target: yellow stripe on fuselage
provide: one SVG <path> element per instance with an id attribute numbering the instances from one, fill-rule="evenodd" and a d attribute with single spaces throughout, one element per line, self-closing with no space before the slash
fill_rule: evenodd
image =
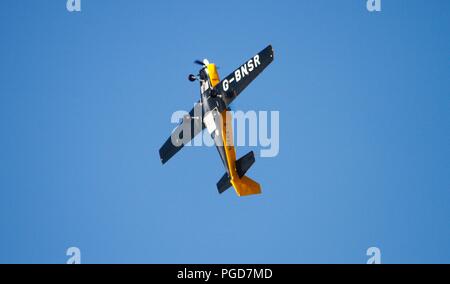
<path id="1" fill-rule="evenodd" d="M 232 126 L 231 115 L 227 115 L 227 111 L 226 110 L 221 113 L 222 121 L 222 133 L 223 147 L 224 147 L 227 160 L 227 166 L 229 170 L 230 182 L 234 188 L 238 196 L 242 196 L 261 193 L 261 188 L 259 184 L 246 176 L 239 177 L 239 176 L 236 170 L 236 154 L 235 149 L 233 143 L 233 131 Z"/>
<path id="2" fill-rule="evenodd" d="M 208 75 L 209 73 L 210 82 L 213 88 L 220 82 L 219 75 L 217 71 L 217 68 L 215 64 L 212 63 L 207 65 Z"/>
<path id="3" fill-rule="evenodd" d="M 227 111 L 225 110 L 221 113 L 222 121 L 222 135 L 223 145 L 225 152 L 227 162 L 227 166 L 229 170 L 230 182 L 234 188 L 238 196 L 244 196 L 253 194 L 257 194 L 261 193 L 261 188 L 259 184 L 250 178 L 246 176 L 240 177 L 239 176 L 236 170 L 236 152 L 233 143 L 233 131 L 232 127 L 231 116 L 227 115 Z M 211 85 L 213 89 L 220 81 L 219 75 L 215 64 L 208 64 L 207 68 Z"/>

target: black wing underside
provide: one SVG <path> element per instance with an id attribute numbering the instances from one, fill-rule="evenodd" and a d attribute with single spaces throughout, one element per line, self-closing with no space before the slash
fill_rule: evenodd
<path id="1" fill-rule="evenodd" d="M 223 79 L 216 87 L 218 94 L 221 94 L 224 101 L 227 107 L 257 76 L 274 60 L 274 54 L 272 46 L 268 44 L 268 46 L 257 54 L 248 60 L 233 72 Z"/>
<path id="2" fill-rule="evenodd" d="M 185 144 L 189 142 L 206 127 L 202 122 L 202 120 L 197 117 L 194 117 L 194 113 L 195 114 L 202 116 L 202 108 L 201 103 L 197 102 L 187 116 L 184 117 L 182 123 L 176 127 L 170 136 L 159 150 L 160 158 L 162 163 L 164 164 L 180 150 Z M 186 135 L 184 129 L 190 129 L 190 135 Z"/>

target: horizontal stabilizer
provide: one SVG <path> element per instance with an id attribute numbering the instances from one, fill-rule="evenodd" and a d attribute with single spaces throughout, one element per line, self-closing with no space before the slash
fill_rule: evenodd
<path id="1" fill-rule="evenodd" d="M 240 178 L 243 177 L 248 170 L 253 164 L 255 161 L 254 153 L 255 152 L 251 151 L 236 161 L 236 170 Z"/>
<path id="2" fill-rule="evenodd" d="M 233 185 L 236 191 L 239 196 L 244 196 L 261 193 L 261 188 L 259 184 L 250 178 L 245 175 L 248 170 L 253 164 L 255 161 L 254 153 L 251 151 L 245 155 L 235 162 L 236 168 L 233 180 L 227 173 L 224 174 L 217 184 L 217 186 L 219 193 L 222 193 Z"/>
<path id="3" fill-rule="evenodd" d="M 227 190 L 227 189 L 231 187 L 230 179 L 227 173 L 225 173 L 222 177 L 217 184 L 217 188 L 220 194 Z"/>

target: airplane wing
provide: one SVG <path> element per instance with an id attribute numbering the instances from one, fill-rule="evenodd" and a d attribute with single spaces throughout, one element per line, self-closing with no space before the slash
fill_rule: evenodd
<path id="1" fill-rule="evenodd" d="M 273 60 L 274 56 L 273 50 L 271 45 L 269 45 L 259 53 L 248 60 L 242 65 L 230 74 L 219 83 L 216 88 L 218 94 L 221 94 L 224 101 L 227 106 L 259 75 Z"/>
<path id="2" fill-rule="evenodd" d="M 200 103 L 201 102 L 197 102 L 189 113 L 189 114 L 184 117 L 180 125 L 176 127 L 170 136 L 159 150 L 160 158 L 162 163 L 164 164 L 180 150 L 184 145 L 190 141 L 199 133 L 206 127 L 202 122 L 202 120 L 197 118 L 193 115 L 202 116 L 202 107 Z M 183 133 L 187 131 L 191 131 L 186 133 Z"/>

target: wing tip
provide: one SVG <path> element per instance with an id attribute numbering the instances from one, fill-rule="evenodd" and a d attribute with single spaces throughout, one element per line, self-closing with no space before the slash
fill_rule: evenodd
<path id="1" fill-rule="evenodd" d="M 168 160 L 168 158 L 163 155 L 164 152 L 162 148 L 160 149 L 159 150 L 159 155 L 160 161 L 162 164 L 163 166 Z"/>

